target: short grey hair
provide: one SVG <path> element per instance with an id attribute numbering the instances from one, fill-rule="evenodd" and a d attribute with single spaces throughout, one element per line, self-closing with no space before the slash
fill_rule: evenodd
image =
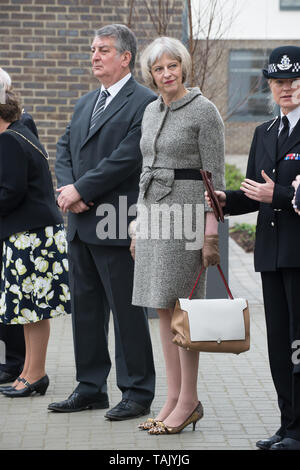
<path id="1" fill-rule="evenodd" d="M 192 63 L 190 54 L 186 48 L 178 39 L 167 37 L 159 37 L 149 44 L 143 52 L 140 59 L 142 75 L 146 85 L 156 91 L 157 91 L 157 87 L 152 77 L 151 68 L 156 61 L 161 58 L 163 54 L 165 54 L 179 61 L 182 67 L 182 75 L 183 83 L 187 81 L 191 71 Z"/>
<path id="2" fill-rule="evenodd" d="M 5 90 L 8 90 L 11 86 L 12 82 L 10 77 L 9 75 L 4 69 L 0 68 L 0 82 L 3 86 Z"/>
<path id="3" fill-rule="evenodd" d="M 137 50 L 137 40 L 135 35 L 127 26 L 120 24 L 113 24 L 102 27 L 95 32 L 95 37 L 111 37 L 115 38 L 115 46 L 117 50 L 120 54 L 128 50 L 131 54 L 131 60 L 129 64 L 130 70 L 133 71 L 135 63 L 136 56 Z"/>

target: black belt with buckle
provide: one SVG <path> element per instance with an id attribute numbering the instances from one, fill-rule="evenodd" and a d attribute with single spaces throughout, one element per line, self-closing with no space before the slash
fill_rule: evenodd
<path id="1" fill-rule="evenodd" d="M 193 169 L 174 169 L 174 179 L 177 180 L 202 180 L 202 176 L 199 170 Z"/>

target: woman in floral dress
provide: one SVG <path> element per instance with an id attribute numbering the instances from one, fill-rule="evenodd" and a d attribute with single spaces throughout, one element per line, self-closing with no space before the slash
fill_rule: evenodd
<path id="1" fill-rule="evenodd" d="M 26 355 L 23 371 L 11 387 L 2 387 L 2 394 L 11 397 L 29 396 L 34 392 L 45 394 L 50 381 L 45 371 L 46 352 L 50 331 L 50 319 L 70 312 L 70 297 L 68 283 L 68 270 L 67 247 L 62 217 L 56 205 L 47 153 L 34 134 L 19 121 L 21 110 L 18 100 L 12 90 L 5 92 L 4 100 L 0 104 L 0 236 L 2 260 L 0 287 L 0 322 L 9 325 L 23 324 L 26 347 Z"/>

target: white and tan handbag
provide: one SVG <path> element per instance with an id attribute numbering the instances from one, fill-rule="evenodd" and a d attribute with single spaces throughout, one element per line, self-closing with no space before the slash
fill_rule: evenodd
<path id="1" fill-rule="evenodd" d="M 229 295 L 229 299 L 191 299 L 201 275 L 205 268 L 202 268 L 190 295 L 187 299 L 179 298 L 176 303 L 175 309 L 172 317 L 171 328 L 174 335 L 173 342 L 179 346 L 191 350 L 205 352 L 214 352 L 233 353 L 238 354 L 249 350 L 250 346 L 250 320 L 248 303 L 246 299 L 238 298 L 234 299 L 225 278 L 220 265 L 216 265 L 219 271 Z"/>

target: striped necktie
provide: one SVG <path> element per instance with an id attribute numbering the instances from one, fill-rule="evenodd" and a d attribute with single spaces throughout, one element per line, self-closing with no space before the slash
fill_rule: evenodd
<path id="1" fill-rule="evenodd" d="M 103 90 L 99 95 L 98 100 L 95 107 L 91 117 L 89 132 L 90 131 L 94 128 L 95 124 L 96 126 L 97 121 L 103 112 L 104 110 L 105 104 L 107 97 L 111 95 L 110 94 L 107 90 Z"/>

